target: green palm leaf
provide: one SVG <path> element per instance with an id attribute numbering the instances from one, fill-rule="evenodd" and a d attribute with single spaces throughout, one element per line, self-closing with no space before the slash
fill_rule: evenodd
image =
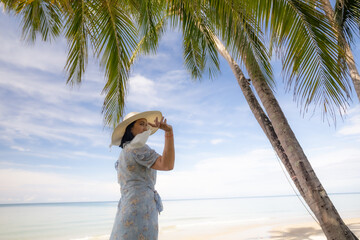
<path id="1" fill-rule="evenodd" d="M 21 15 L 22 21 L 22 38 L 30 42 L 34 42 L 36 40 L 37 34 L 41 35 L 43 41 L 51 40 L 59 35 L 62 29 L 62 23 L 60 7 L 56 2 L 50 1 L 37 0 L 29 1 L 8 1 L 3 1 L 5 9 L 9 11 L 15 11 L 16 13 Z"/>
<path id="2" fill-rule="evenodd" d="M 350 89 L 350 85 L 345 71 L 346 67 L 338 60 L 342 53 L 337 44 L 336 34 L 333 32 L 331 24 L 324 14 L 320 5 L 316 5 L 312 2 L 307 2 L 296 0 L 285 0 L 267 1 L 257 0 L 248 2 L 247 6 L 263 21 L 265 29 L 270 29 L 273 39 L 272 39 L 280 49 L 279 51 L 282 58 L 288 89 L 293 88 L 294 97 L 306 112 L 311 103 L 315 104 L 315 108 L 320 105 L 324 117 L 328 114 L 336 120 L 336 112 L 342 113 L 348 102 Z"/>
<path id="3" fill-rule="evenodd" d="M 88 56 L 88 47 L 89 35 L 91 32 L 91 28 L 94 24 L 93 19 L 94 17 L 92 13 L 93 11 L 92 1 L 78 0 L 80 1 L 71 1 L 71 11 L 67 11 L 66 18 L 66 30 L 65 35 L 68 41 L 68 45 L 69 49 L 67 60 L 65 67 L 68 73 L 67 83 L 69 83 L 72 85 L 81 83 L 85 68 L 87 64 Z"/>
<path id="4" fill-rule="evenodd" d="M 135 10 L 132 14 L 136 20 L 137 26 L 139 30 L 139 35 L 142 42 L 141 47 L 143 53 L 156 53 L 157 46 L 160 38 L 164 32 L 166 11 L 166 2 L 162 0 L 157 1 L 149 0 L 132 0 L 130 6 Z"/>
<path id="5" fill-rule="evenodd" d="M 251 65 L 257 65 L 270 87 L 274 87 L 272 68 L 270 62 L 270 57 L 264 43 L 264 35 L 259 25 L 258 20 L 255 16 L 253 11 L 247 11 L 249 10 L 246 6 L 246 1 L 210 0 L 207 15 L 210 21 L 216 24 L 217 33 L 224 41 L 235 59 L 239 59 L 243 62 L 245 61 Z"/>
<path id="6" fill-rule="evenodd" d="M 168 7 L 170 14 L 170 18 L 173 27 L 181 27 L 183 34 L 183 46 L 185 66 L 188 70 L 194 79 L 200 79 L 205 71 L 207 71 L 209 78 L 214 78 L 220 70 L 220 65 L 217 51 L 215 45 L 214 39 L 212 37 L 212 31 L 204 11 L 203 10 L 205 6 L 189 1 L 184 2 L 182 1 L 172 1 Z"/>
<path id="7" fill-rule="evenodd" d="M 126 41 L 130 37 L 132 42 L 128 45 L 128 50 L 125 58 L 121 59 L 121 68 L 126 67 L 126 71 L 120 72 L 122 80 L 117 82 L 108 80 L 103 91 L 106 94 L 103 107 L 104 119 L 106 124 L 110 125 L 110 124 L 114 125 L 119 122 L 123 112 L 126 89 L 126 81 L 128 77 L 128 73 L 137 56 L 141 53 L 144 54 L 153 53 L 156 51 L 159 40 L 164 31 L 166 15 L 164 9 L 165 6 L 163 2 L 159 1 L 154 2 L 152 1 L 130 1 L 131 4 L 126 6 L 128 8 L 122 10 L 132 14 L 131 15 L 136 21 L 138 30 L 140 29 L 140 39 L 135 47 L 134 46 L 136 34 L 135 27 L 130 25 L 131 28 L 127 30 L 127 34 L 121 36 L 129 36 L 125 38 Z"/>
<path id="8" fill-rule="evenodd" d="M 340 0 L 342 1 L 337 0 L 335 6 L 335 20 L 338 24 L 341 30 L 344 37 L 347 41 L 349 43 L 353 43 L 354 40 L 353 33 L 359 33 L 360 27 L 360 1 L 358 0 Z"/>
<path id="9" fill-rule="evenodd" d="M 1 0 L 0 2 L 3 4 L 4 10 L 10 12 L 10 11 L 14 11 L 17 7 L 17 6 L 19 3 L 19 1 L 17 0 Z"/>
<path id="10" fill-rule="evenodd" d="M 95 12 L 94 21 L 95 27 L 98 34 L 95 36 L 94 43 L 95 50 L 100 60 L 100 64 L 105 70 L 107 81 L 103 89 L 103 93 L 106 94 L 102 110 L 104 117 L 104 123 L 107 125 L 114 125 L 119 122 L 124 110 L 124 102 L 126 91 L 126 83 L 128 78 L 129 68 L 129 64 L 132 53 L 136 46 L 137 32 L 130 17 L 121 6 L 121 2 L 108 0 L 97 2 L 98 3 L 94 7 L 94 14 Z"/>
<path id="11" fill-rule="evenodd" d="M 175 27 L 182 21 L 182 29 L 184 37 L 184 49 L 185 65 L 192 74 L 194 78 L 200 78 L 204 69 L 208 69 L 211 76 L 217 73 L 219 68 L 217 52 L 212 35 L 216 34 L 223 39 L 233 56 L 243 61 L 254 61 L 259 67 L 269 85 L 273 85 L 271 64 L 270 64 L 268 52 L 262 42 L 262 33 L 254 18 L 251 14 L 246 12 L 242 1 L 213 0 L 207 1 L 184 1 L 174 0 L 169 3 L 170 8 L 174 15 L 171 19 Z M 206 63 L 211 67 L 205 67 Z M 202 62 L 206 55 L 205 60 L 207 62 Z"/>
<path id="12" fill-rule="evenodd" d="M 166 15 L 156 24 L 155 28 L 156 40 L 157 38 L 156 42 L 152 41 L 154 40 L 153 31 L 148 31 L 142 38 L 138 43 L 136 47 L 130 60 L 129 64 L 130 68 L 134 62 L 139 55 L 142 54 L 147 54 L 155 52 L 158 46 L 158 42 L 164 32 L 164 28 L 166 28 L 166 20 L 168 16 Z M 149 44 L 153 45 L 149 49 Z M 151 51 L 149 50 L 152 49 Z"/>

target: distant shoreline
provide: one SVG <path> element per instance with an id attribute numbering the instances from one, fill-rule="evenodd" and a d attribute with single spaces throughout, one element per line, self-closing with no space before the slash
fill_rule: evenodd
<path id="1" fill-rule="evenodd" d="M 39 205 L 64 205 L 69 204 L 73 205 L 80 204 L 86 204 L 107 203 L 117 203 L 118 201 L 81 201 L 77 202 L 37 202 L 31 203 L 33 202 L 15 203 L 0 203 L 0 207 L 22 206 L 23 206 L 32 205 L 30 206 Z M 226 197 L 201 198 L 177 199 L 163 199 L 164 202 L 179 201 L 188 201 L 207 200 L 215 200 L 236 199 L 249 199 L 270 198 L 275 198 L 292 197 L 296 197 L 298 196 L 294 194 L 290 194 L 288 195 L 280 195 L 258 196 L 248 196 Z M 343 193 L 328 193 L 329 196 L 342 195 L 356 195 L 360 194 L 360 192 L 345 192 Z"/>

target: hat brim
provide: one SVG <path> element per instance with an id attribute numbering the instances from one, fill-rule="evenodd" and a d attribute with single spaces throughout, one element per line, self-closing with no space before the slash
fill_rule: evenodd
<path id="1" fill-rule="evenodd" d="M 159 121 L 160 121 L 162 117 L 162 113 L 159 111 L 146 111 L 134 115 L 121 122 L 114 130 L 112 136 L 111 145 L 114 145 L 119 146 L 121 142 L 121 140 L 125 132 L 127 126 L 133 122 L 139 119 L 146 118 L 147 122 L 154 123 L 154 122 L 157 117 Z M 155 133 L 158 129 L 153 127 L 149 125 L 150 126 L 148 126 L 151 131 L 151 135 Z"/>

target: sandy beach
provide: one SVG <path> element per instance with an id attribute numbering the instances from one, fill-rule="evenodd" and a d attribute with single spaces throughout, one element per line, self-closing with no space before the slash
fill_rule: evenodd
<path id="1" fill-rule="evenodd" d="M 228 223 L 227 225 L 217 226 L 213 225 L 201 226 L 202 225 L 194 226 L 189 226 L 181 228 L 173 227 L 164 228 L 160 229 L 159 240 L 164 240 L 168 239 L 177 240 L 250 240 L 260 239 L 289 240 L 326 240 L 326 238 L 318 224 L 314 222 L 303 222 L 299 221 L 298 223 L 273 223 L 261 224 L 257 223 L 249 224 L 242 224 Z M 360 236 L 360 218 L 354 218 L 352 219 L 346 219 L 345 222 L 355 234 L 355 235 Z"/>
<path id="2" fill-rule="evenodd" d="M 283 224 L 281 227 L 280 224 L 246 224 L 236 225 L 229 223 L 229 225 L 215 226 L 208 225 L 206 226 L 190 226 L 179 228 L 175 226 L 171 227 L 161 228 L 159 235 L 159 240 L 223 240 L 300 240 L 327 240 L 321 229 L 316 223 L 310 222 L 300 222 L 295 224 Z M 356 218 L 352 219 L 346 219 L 345 221 L 356 236 L 360 237 L 360 218 Z M 78 240 L 104 240 L 109 238 L 109 235 L 77 239 Z"/>
<path id="3" fill-rule="evenodd" d="M 270 231 L 271 235 L 270 239 L 274 239 L 278 240 L 282 239 L 295 240 L 327 240 L 323 233 L 319 225 L 315 223 L 300 223 L 298 224 L 288 225 L 283 227 L 275 228 Z M 354 234 L 358 237 L 360 236 L 360 218 L 354 218 L 352 219 L 346 219 L 344 220 L 348 227 L 352 230 Z"/>
<path id="4" fill-rule="evenodd" d="M 296 196 L 275 197 L 239 198 L 224 199 L 182 200 L 163 201 L 165 210 L 159 215 L 159 240 L 257 240 L 261 239 L 274 240 L 326 240 L 320 228 L 300 203 Z M 49 240 L 108 240 L 111 232 L 118 202 L 84 202 L 82 203 L 61 203 L 27 204 L 4 205 L 0 206 L 0 239 L 13 240 Z M 344 194 L 331 196 L 337 205 L 340 213 L 345 222 L 356 235 L 360 237 L 360 194 Z"/>

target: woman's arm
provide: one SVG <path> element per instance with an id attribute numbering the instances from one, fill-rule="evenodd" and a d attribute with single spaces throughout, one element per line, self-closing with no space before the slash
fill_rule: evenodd
<path id="1" fill-rule="evenodd" d="M 154 164 L 150 167 L 157 170 L 162 170 L 166 171 L 171 170 L 174 168 L 175 155 L 174 142 L 174 138 L 173 133 L 172 126 L 166 123 L 166 119 L 162 118 L 160 123 L 156 117 L 154 124 L 148 123 L 153 127 L 157 127 L 165 131 L 165 143 L 163 152 L 162 156 L 158 157 Z"/>

